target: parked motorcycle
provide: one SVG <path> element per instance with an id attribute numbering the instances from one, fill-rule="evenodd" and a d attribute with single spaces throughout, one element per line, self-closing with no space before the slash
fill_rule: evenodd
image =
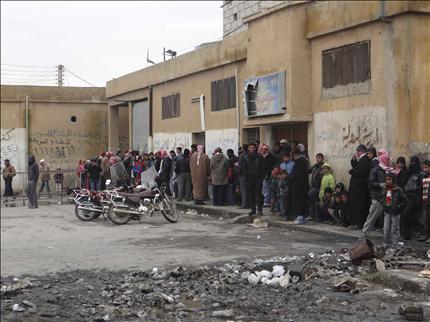
<path id="1" fill-rule="evenodd" d="M 81 189 L 77 191 L 74 191 L 75 195 L 74 201 L 75 205 L 75 214 L 77 218 L 83 221 L 89 221 L 93 220 L 97 218 L 101 215 L 106 219 L 105 214 L 109 208 L 110 200 L 109 192 L 105 191 L 101 192 L 95 191 L 90 191 L 86 189 Z"/>
<path id="2" fill-rule="evenodd" d="M 110 193 L 111 200 L 107 215 L 110 220 L 116 224 L 120 225 L 128 223 L 131 220 L 139 220 L 140 222 L 142 216 L 147 215 L 153 216 L 156 211 L 160 211 L 164 218 L 170 222 L 175 224 L 178 220 L 178 217 L 175 203 L 170 200 L 165 191 L 165 188 L 159 188 L 156 184 L 155 186 L 146 188 L 140 187 L 134 188 L 132 192 L 114 191 Z"/>

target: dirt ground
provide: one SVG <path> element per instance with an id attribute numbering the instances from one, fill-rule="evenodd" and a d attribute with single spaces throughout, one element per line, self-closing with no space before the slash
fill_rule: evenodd
<path id="1" fill-rule="evenodd" d="M 28 274 L 40 275 L 50 272 L 67 271 L 79 269 L 107 269 L 111 270 L 132 269 L 152 269 L 153 267 L 212 263 L 239 258 L 269 257 L 288 254 L 293 255 L 304 254 L 310 251 L 321 251 L 332 248 L 348 247 L 354 241 L 300 232 L 295 232 L 274 228 L 257 229 L 244 225 L 231 225 L 222 220 L 196 215 L 181 214 L 179 222 L 175 224 L 168 223 L 161 215 L 143 219 L 141 223 L 133 221 L 126 225 L 118 226 L 101 218 L 92 222 L 81 222 L 74 214 L 74 208 L 70 205 L 55 206 L 51 205 L 31 210 L 25 207 L 1 208 L 1 276 Z"/>
<path id="2" fill-rule="evenodd" d="M 1 321 L 291 321 L 405 321 L 398 311 L 401 304 L 422 305 L 428 318 L 429 308 L 428 300 L 423 296 L 398 292 L 366 281 L 363 275 L 344 258 L 341 249 L 350 247 L 356 240 L 274 228 L 255 228 L 244 225 L 231 225 L 224 220 L 198 215 L 182 215 L 178 224 L 170 224 L 162 217 L 145 218 L 142 223 L 135 222 L 122 226 L 117 226 L 103 219 L 92 222 L 81 222 L 75 216 L 72 206 L 43 206 L 33 211 L 23 207 L 2 208 L 1 219 Z M 275 264 L 281 267 L 292 276 L 288 286 L 262 283 L 251 284 L 247 274 L 264 270 L 271 271 Z M 338 292 L 333 286 L 344 277 L 354 280 L 354 289 L 346 292 Z"/>

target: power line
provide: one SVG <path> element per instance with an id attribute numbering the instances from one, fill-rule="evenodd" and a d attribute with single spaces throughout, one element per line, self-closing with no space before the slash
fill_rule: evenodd
<path id="1" fill-rule="evenodd" d="M 54 67 L 53 69 L 35 70 L 29 70 L 17 69 L 13 69 L 3 68 L 2 66 L 1 71 L 4 72 L 21 73 L 38 73 L 36 74 L 50 72 L 55 72 L 55 71 Z"/>
<path id="2" fill-rule="evenodd" d="M 1 75 L 15 76 L 20 77 L 35 77 L 52 76 L 56 76 L 55 72 L 51 72 L 36 74 L 18 74 L 6 72 L 4 72 L 2 70 Z"/>
<path id="3" fill-rule="evenodd" d="M 0 64 L 3 66 L 11 66 L 18 67 L 35 68 L 55 68 L 55 66 L 39 66 L 27 65 L 23 65 L 7 64 Z"/>
<path id="4" fill-rule="evenodd" d="M 98 87 L 97 86 L 87 81 L 81 77 L 71 71 L 70 69 L 66 68 L 64 69 L 69 72 L 74 76 L 88 84 L 94 87 Z"/>

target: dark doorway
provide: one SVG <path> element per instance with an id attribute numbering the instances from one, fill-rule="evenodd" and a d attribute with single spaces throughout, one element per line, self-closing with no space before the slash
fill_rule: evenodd
<path id="1" fill-rule="evenodd" d="M 300 123 L 298 124 L 288 124 L 276 126 L 272 127 L 273 138 L 277 143 L 282 139 L 287 139 L 290 143 L 292 140 L 296 140 L 300 143 L 303 143 L 308 148 L 308 136 L 307 132 L 308 124 L 306 123 Z"/>

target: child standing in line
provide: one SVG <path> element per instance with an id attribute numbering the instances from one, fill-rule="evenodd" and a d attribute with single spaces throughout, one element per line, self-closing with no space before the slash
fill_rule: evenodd
<path id="1" fill-rule="evenodd" d="M 56 192 L 62 192 L 63 181 L 64 179 L 63 172 L 62 174 L 61 168 L 57 168 L 55 173 L 54 178 L 56 185 Z"/>
<path id="2" fill-rule="evenodd" d="M 279 193 L 279 169 L 280 171 L 279 167 L 274 167 L 272 171 L 271 176 L 269 180 L 270 184 L 271 207 L 271 210 L 272 214 L 276 214 L 280 212 L 279 201 L 280 194 Z"/>
<path id="3" fill-rule="evenodd" d="M 286 221 L 288 218 L 288 185 L 287 181 L 288 173 L 286 170 L 281 169 L 279 177 L 279 205 L 280 213 L 281 217 L 285 219 Z"/>
<path id="4" fill-rule="evenodd" d="M 340 211 L 340 219 L 341 217 L 342 226 L 347 227 L 351 224 L 351 208 L 350 206 L 348 193 L 347 191 L 343 191 L 342 193 L 341 191 L 341 197 L 342 203 Z"/>
<path id="5" fill-rule="evenodd" d="M 334 175 L 332 174 L 330 165 L 328 163 L 324 163 L 322 167 L 323 176 L 321 182 L 321 184 L 319 194 L 319 199 L 321 202 L 324 196 L 325 192 L 325 188 L 330 188 L 332 192 L 335 190 L 335 184 L 336 186 Z"/>
<path id="6" fill-rule="evenodd" d="M 336 223 L 338 226 L 342 225 L 341 212 L 342 206 L 342 202 L 341 193 L 339 192 L 335 192 L 331 203 L 328 209 L 328 212 L 331 217 Z"/>
<path id="7" fill-rule="evenodd" d="M 330 187 L 326 187 L 328 188 L 325 188 L 324 193 L 321 199 L 317 205 L 317 216 L 316 221 L 319 222 L 329 222 L 331 221 L 331 217 L 329 213 L 329 208 L 332 203 L 333 191 Z"/>
<path id="8" fill-rule="evenodd" d="M 400 217 L 402 209 L 406 199 L 403 193 L 402 189 L 395 184 L 395 175 L 392 173 L 387 173 L 385 176 L 385 186 L 383 189 L 383 193 L 384 229 L 384 246 L 387 250 L 394 249 L 398 248 L 398 245 L 400 237 Z"/>

